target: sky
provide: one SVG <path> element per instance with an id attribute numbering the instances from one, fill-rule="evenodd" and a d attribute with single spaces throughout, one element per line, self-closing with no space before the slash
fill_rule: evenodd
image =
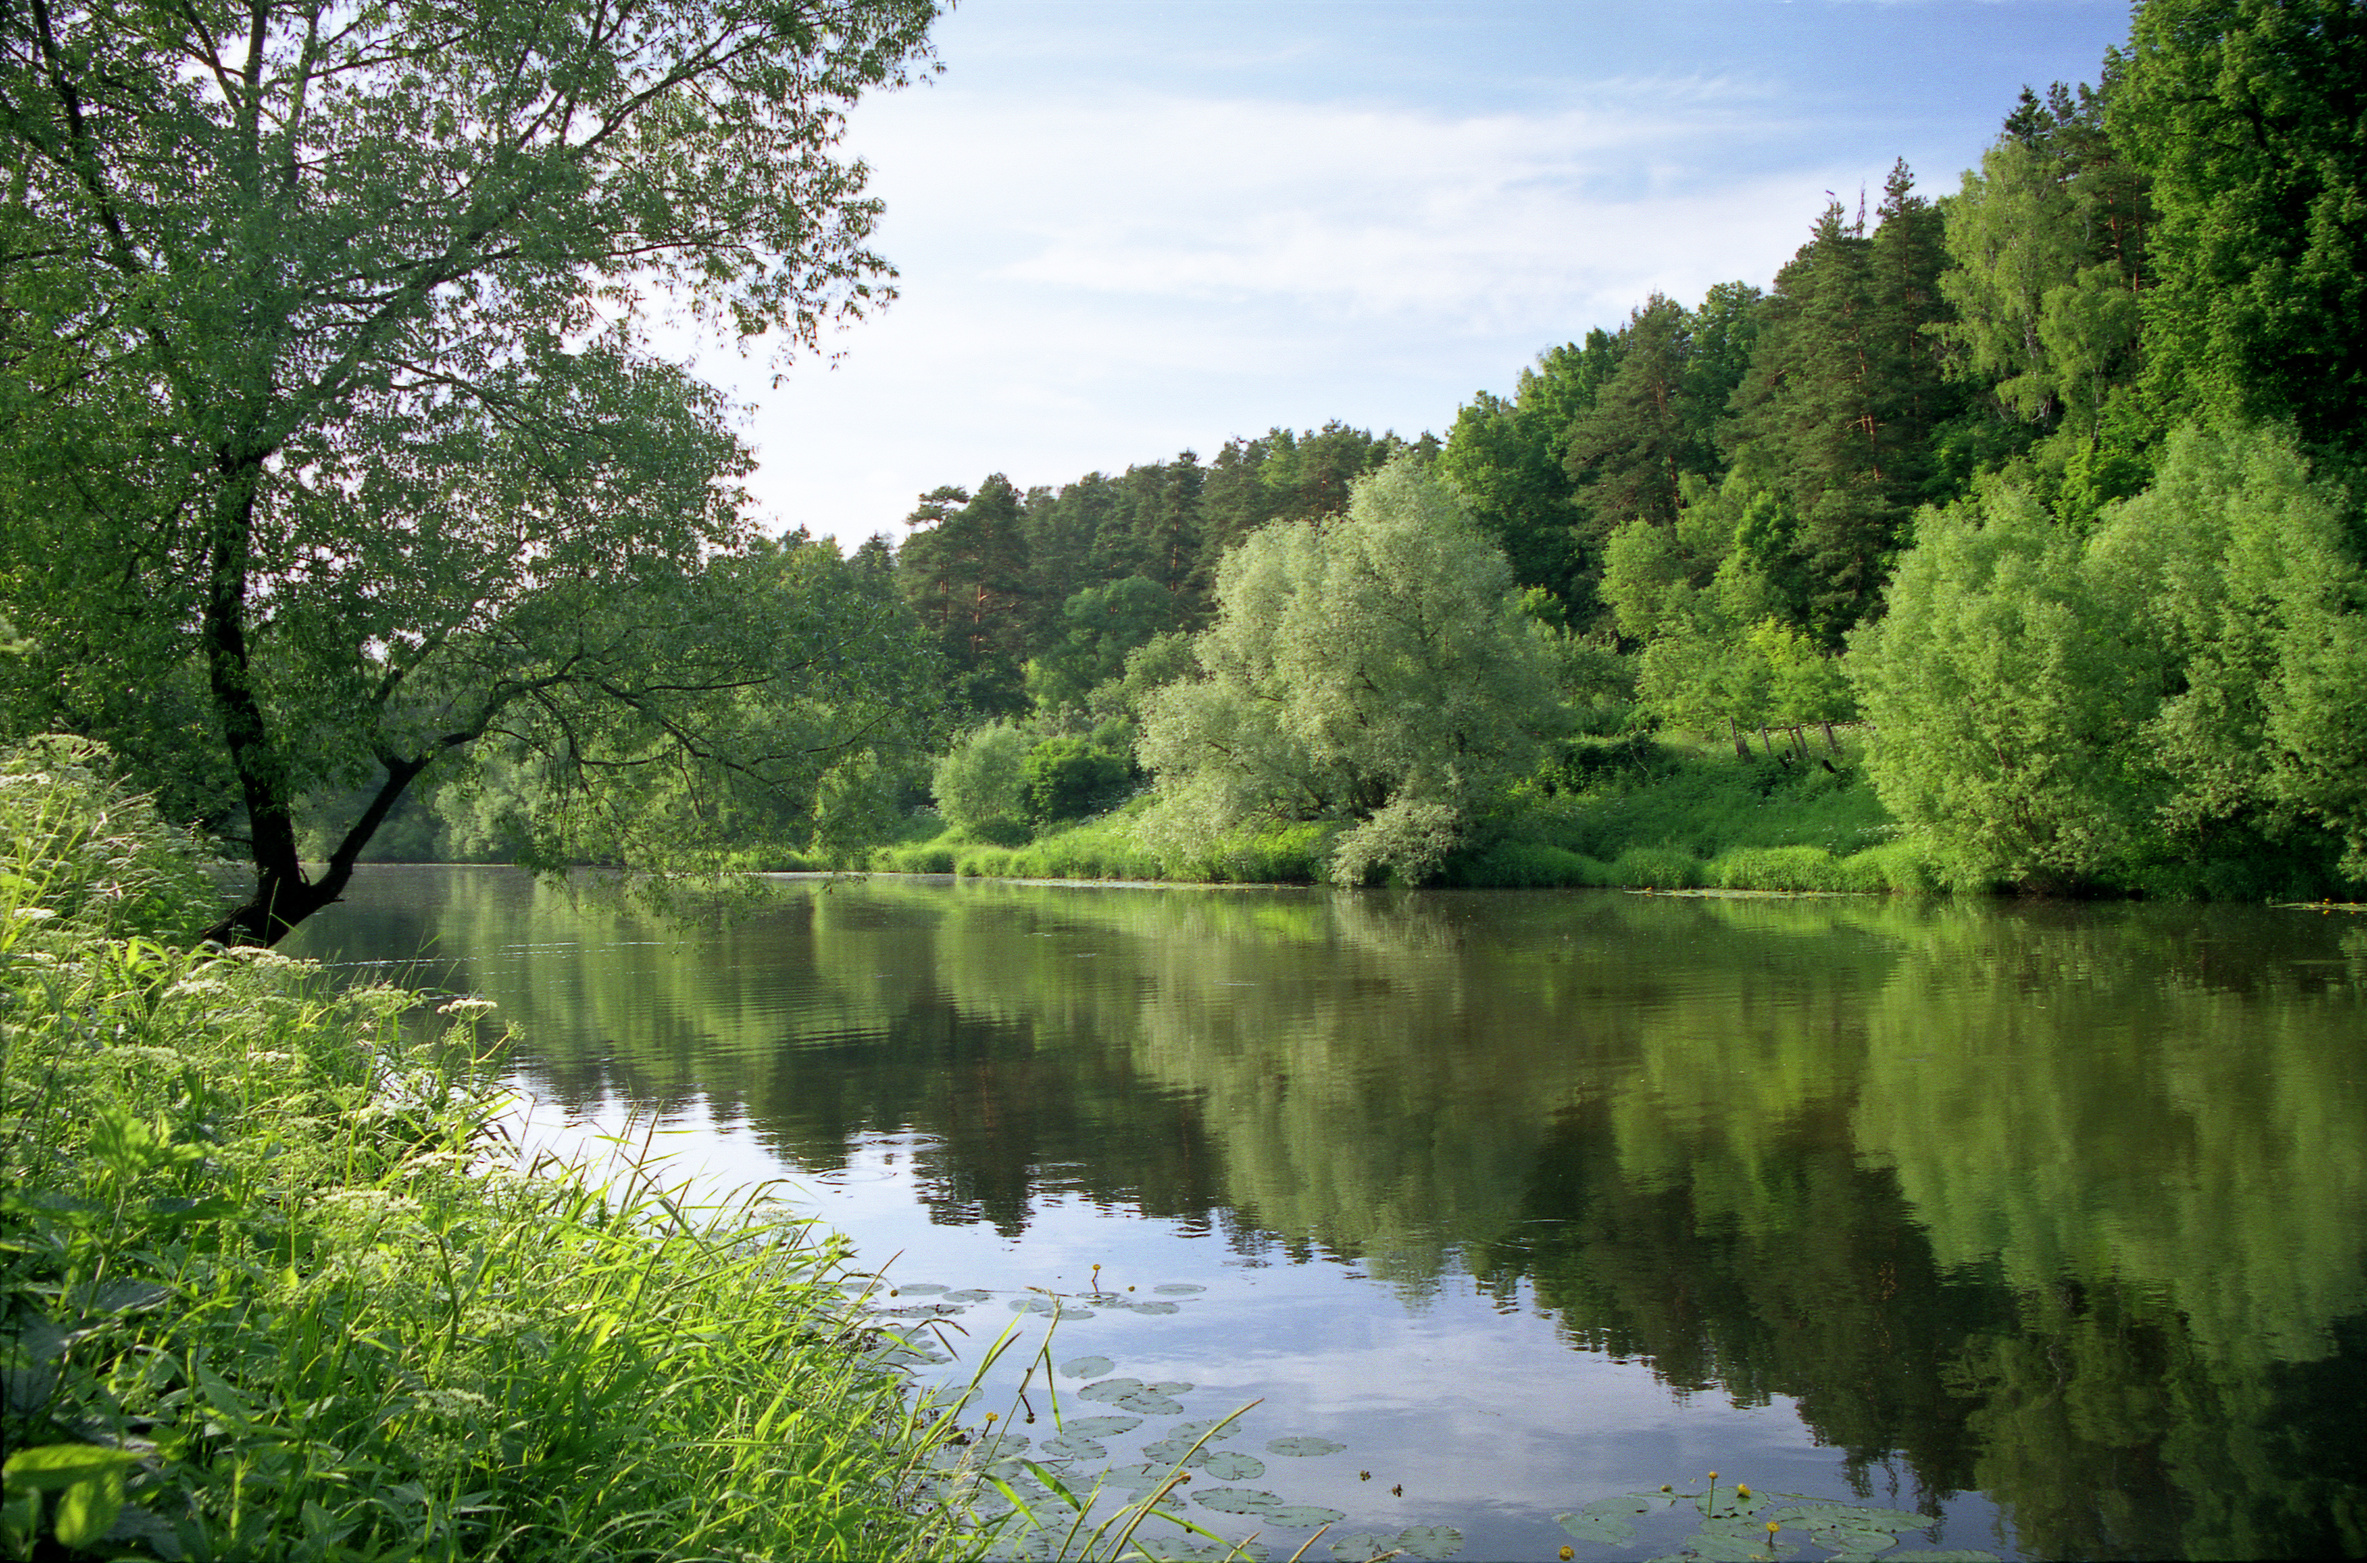
<path id="1" fill-rule="evenodd" d="M 877 531 L 898 537 L 920 493 L 1002 472 L 1023 489 L 1220 448 L 1227 439 L 1327 423 L 1442 437 L 1476 391 L 1506 394 L 1542 350 L 1618 324 L 1654 290 L 1691 303 L 1719 280 L 1768 285 L 1830 199 L 1875 205 L 1893 161 L 1904 157 L 1926 195 L 1954 191 L 2026 84 L 2094 80 L 2105 49 L 2127 35 L 2124 0 L 965 0 L 935 30 L 941 75 L 855 106 L 846 138 L 887 207 L 874 243 L 899 269 L 899 299 L 787 368 L 710 348 L 698 369 L 734 394 L 760 467 L 749 484 L 765 522 L 856 542 Z"/>

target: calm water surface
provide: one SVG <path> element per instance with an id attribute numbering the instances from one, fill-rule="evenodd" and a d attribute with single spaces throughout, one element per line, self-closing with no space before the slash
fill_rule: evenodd
<path id="1" fill-rule="evenodd" d="M 524 1034 L 516 1072 L 546 1136 L 651 1122 L 684 1171 L 741 1182 L 780 1176 L 899 1287 L 885 1307 L 939 1309 L 972 1353 L 1040 1289 L 1070 1296 L 1052 1356 L 1110 1360 L 1057 1379 L 1067 1417 L 1127 1410 L 1074 1397 L 1110 1374 L 1180 1386 L 1078 1470 L 1124 1465 L 1178 1424 L 1260 1402 L 1217 1448 L 1249 1458 L 1222 1478 L 1346 1515 L 1323 1540 L 1451 1524 L 1471 1559 L 1551 1558 L 1568 1539 L 1553 1516 L 1629 1488 L 1723 1480 L 1923 1510 L 1935 1523 L 1902 1543 L 2037 1557 L 2360 1556 L 2367 1537 L 2367 920 L 2262 909 L 1646 897 L 1613 892 L 1365 893 L 1042 886 L 921 880 L 781 884 L 777 906 L 719 929 L 670 926 L 492 870 L 376 868 L 289 948 L 332 963 L 425 960 L 413 980 L 489 996 Z M 1304 1434 L 1345 1446 L 1311 1457 L 1266 1448 Z M 1265 1524 L 1283 1558 L 1311 1532 Z M 1260 1522 L 1194 1508 L 1235 1537 Z M 1681 1530 L 1644 1533 L 1625 1554 L 1664 1548 Z"/>

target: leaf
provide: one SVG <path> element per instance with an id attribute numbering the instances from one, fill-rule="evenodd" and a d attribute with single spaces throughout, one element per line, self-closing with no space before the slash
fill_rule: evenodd
<path id="1" fill-rule="evenodd" d="M 1768 1512 L 1765 1517 L 1789 1527 L 1887 1531 L 1926 1530 L 1938 1522 L 1933 1517 L 1909 1511 L 1826 1501 L 1793 1502 Z"/>
<path id="2" fill-rule="evenodd" d="M 1237 1417 L 1222 1418 L 1187 1421 L 1179 1424 L 1173 1429 L 1171 1435 L 1197 1440 L 1204 1435 L 1215 1441 L 1232 1436 L 1239 1431 L 1239 1421 Z"/>
<path id="3" fill-rule="evenodd" d="M 1273 1524 L 1289 1528 L 1317 1528 L 1337 1523 L 1346 1517 L 1342 1511 L 1315 1505 L 1286 1505 L 1264 1509 L 1265 1517 Z"/>
<path id="4" fill-rule="evenodd" d="M 923 1283 L 924 1284 L 902 1284 L 896 1289 L 902 1293 L 915 1296 L 931 1296 L 945 1293 L 950 1289 L 943 1285 Z"/>
<path id="5" fill-rule="evenodd" d="M 1455 1527 L 1438 1525 L 1411 1526 L 1400 1533 L 1396 1541 L 1397 1547 L 1409 1556 L 1438 1563 L 1460 1552 L 1464 1544 L 1464 1535 Z"/>
<path id="6" fill-rule="evenodd" d="M 1222 1481 L 1233 1482 L 1253 1481 L 1262 1478 L 1266 1472 L 1266 1464 L 1253 1456 L 1233 1450 L 1210 1450 L 1203 1449 L 1202 1467 L 1208 1475 Z"/>
<path id="7" fill-rule="evenodd" d="M 1565 1513 L 1556 1516 L 1557 1523 L 1575 1539 L 1606 1544 L 1620 1544 L 1632 1539 L 1637 1533 L 1637 1528 L 1631 1520 L 1615 1513 L 1594 1512 L 1595 1506 L 1591 1505 L 1585 1513 Z"/>
<path id="8" fill-rule="evenodd" d="M 1270 1440 L 1265 1447 L 1268 1453 L 1291 1457 L 1310 1457 L 1327 1455 L 1339 1452 L 1347 1448 L 1345 1444 L 1315 1435 L 1298 1435 Z"/>
<path id="9" fill-rule="evenodd" d="M 103 1478 L 110 1473 L 120 1478 L 125 1467 L 138 1462 L 139 1456 L 127 1450 L 94 1444 L 53 1444 L 22 1450 L 8 1457 L 0 1472 L 11 1486 L 24 1485 L 40 1490 L 61 1490 L 86 1481 Z"/>
<path id="10" fill-rule="evenodd" d="M 1071 1431 L 1045 1440 L 1039 1447 L 1043 1453 L 1055 1459 L 1072 1460 L 1100 1460 L 1108 1458 L 1108 1451 L 1105 1445 L 1090 1437 Z"/>
<path id="11" fill-rule="evenodd" d="M 1169 1283 L 1156 1286 L 1152 1290 L 1158 1294 L 1166 1296 L 1176 1296 L 1203 1293 L 1207 1288 L 1201 1285 L 1186 1283 Z"/>
<path id="12" fill-rule="evenodd" d="M 1140 1391 L 1145 1387 L 1141 1380 L 1128 1377 L 1114 1377 L 1087 1384 L 1076 1391 L 1078 1398 L 1100 1402 L 1117 1402 L 1121 1397 Z"/>
<path id="13" fill-rule="evenodd" d="M 1903 1560 L 1912 1560 L 1916 1563 L 1998 1563 L 1995 1554 L 1984 1551 L 1953 1549 L 1912 1549 L 1884 1554 L 1884 1563 L 1899 1563 Z"/>
<path id="14" fill-rule="evenodd" d="M 1192 1440 L 1180 1440 L 1171 1436 L 1144 1447 L 1143 1454 L 1152 1461 L 1171 1468 L 1179 1464 L 1189 1470 L 1205 1467 L 1215 1452 L 1196 1446 Z"/>
<path id="15" fill-rule="evenodd" d="M 949 1303 L 959 1303 L 968 1304 L 991 1300 L 993 1292 L 977 1289 L 963 1289 L 946 1292 L 942 1300 Z"/>
<path id="16" fill-rule="evenodd" d="M 1148 1315 L 1171 1315 L 1180 1312 L 1178 1304 L 1154 1300 L 1120 1305 L 1131 1308 L 1134 1313 Z"/>
<path id="17" fill-rule="evenodd" d="M 1062 1429 L 1065 1433 L 1092 1439 L 1100 1439 L 1121 1436 L 1142 1425 L 1142 1418 L 1127 1416 L 1094 1416 L 1066 1420 Z"/>
<path id="18" fill-rule="evenodd" d="M 121 1466 L 115 1466 L 95 1476 L 72 1483 L 61 1492 L 54 1518 L 54 1534 L 59 1544 L 73 1549 L 95 1541 L 110 1528 L 125 1497 L 125 1479 Z"/>
<path id="19" fill-rule="evenodd" d="M 1329 1550 L 1340 1563 L 1367 1563 L 1373 1559 L 1396 1549 L 1395 1534 L 1358 1532 L 1342 1537 L 1332 1543 Z"/>
<path id="20" fill-rule="evenodd" d="M 1131 1391 L 1117 1398 L 1113 1403 L 1125 1409 L 1147 1417 L 1180 1415 L 1184 1408 L 1181 1402 L 1146 1388 Z"/>
<path id="21" fill-rule="evenodd" d="M 1090 1379 L 1109 1373 L 1114 1364 L 1111 1359 L 1096 1354 L 1074 1358 L 1060 1366 L 1060 1372 L 1065 1376 Z"/>
<path id="22" fill-rule="evenodd" d="M 1280 1495 L 1268 1491 L 1238 1487 L 1218 1487 L 1194 1492 L 1194 1501 L 1217 1512 L 1236 1514 L 1266 1514 L 1283 1504 Z"/>

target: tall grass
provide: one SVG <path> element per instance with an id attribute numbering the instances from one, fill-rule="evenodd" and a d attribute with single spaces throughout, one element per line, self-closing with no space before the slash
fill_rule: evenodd
<path id="1" fill-rule="evenodd" d="M 629 1172 L 615 1183 L 489 1153 L 490 1092 L 479 1000 L 454 1001 L 425 1030 L 396 1023 L 415 997 L 386 988 L 334 992 L 308 967 L 265 952 L 201 952 L 127 928 L 186 929 L 208 909 L 187 848 L 93 771 L 89 755 L 52 750 L 0 766 L 0 823 L 11 846 L 0 879 L 0 1347 L 6 1350 L 6 1551 L 133 1552 L 176 1558 L 896 1558 L 974 1550 L 952 1511 L 916 1499 L 940 1413 L 909 1394 L 833 1284 L 841 1243 L 761 1198 L 703 1210 Z"/>

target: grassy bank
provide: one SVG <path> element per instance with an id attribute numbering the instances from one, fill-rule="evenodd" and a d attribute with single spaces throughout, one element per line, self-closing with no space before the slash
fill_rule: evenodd
<path id="1" fill-rule="evenodd" d="M 884 1558 L 944 1555 L 943 1520 L 915 1501 L 931 1443 L 903 1379 L 880 1363 L 833 1282 L 836 1242 L 762 1203 L 698 1212 L 641 1182 L 602 1186 L 561 1168 L 519 1172 L 488 1151 L 482 1003 L 456 1000 L 427 1029 L 396 1024 L 413 997 L 386 988 L 337 993 L 310 968 L 266 953 L 193 954 L 185 939 L 212 899 L 186 848 L 62 749 L 0 768 L 0 1005 L 0 1345 L 7 1352 L 5 1547 L 10 1556 L 159 1555 L 170 1558 Z"/>
<path id="2" fill-rule="evenodd" d="M 1849 752 L 1789 764 L 1646 739 L 1585 744 L 1549 785 L 1536 784 L 1503 817 L 1484 823 L 1473 845 L 1447 862 L 1444 883 L 1472 887 L 1708 887 L 1789 891 L 1920 892 L 1938 887 L 1923 853 L 1903 841 Z M 1130 879 L 1214 883 L 1306 883 L 1320 879 L 1336 827 L 1308 822 L 1276 824 L 1239 835 L 1189 861 L 1168 861 L 1139 844 L 1131 828 L 1141 801 L 1092 821 L 1050 830 L 1019 846 L 976 841 L 919 817 L 902 842 L 872 851 L 858 866 L 872 871 L 1057 879 Z"/>

